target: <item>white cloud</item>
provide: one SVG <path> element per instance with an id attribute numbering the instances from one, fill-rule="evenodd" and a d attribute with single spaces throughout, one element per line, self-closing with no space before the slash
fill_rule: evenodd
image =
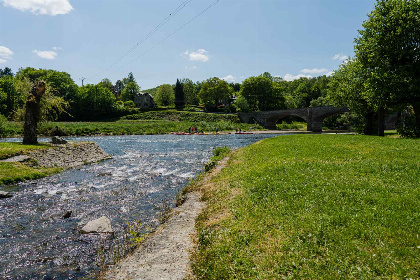
<path id="1" fill-rule="evenodd" d="M 53 47 L 52 49 L 55 51 L 62 51 L 64 50 L 60 47 Z"/>
<path id="2" fill-rule="evenodd" d="M 318 69 L 319 68 L 316 68 L 312 69 L 304 69 L 300 71 L 301 73 L 308 74 L 316 74 L 327 73 L 328 71 L 328 70 L 324 68 Z"/>
<path id="3" fill-rule="evenodd" d="M 188 70 L 196 70 L 197 68 L 197 66 L 193 65 L 195 66 L 185 66 L 185 69 Z"/>
<path id="4" fill-rule="evenodd" d="M 297 74 L 299 75 L 286 74 L 283 79 L 287 81 L 292 81 L 303 77 L 306 78 L 312 78 L 312 76 L 311 75 Z"/>
<path id="5" fill-rule="evenodd" d="M 5 63 L 10 59 L 12 58 L 13 52 L 8 48 L 4 46 L 0 46 L 0 63 Z"/>
<path id="6" fill-rule="evenodd" d="M 68 0 L 1 0 L 4 6 L 13 8 L 17 9 L 21 11 L 29 11 L 34 14 L 39 15 L 49 15 L 54 16 L 69 13 L 73 8 Z"/>
<path id="7" fill-rule="evenodd" d="M 223 80 L 227 82 L 234 82 L 235 81 L 235 77 L 231 75 L 228 75 L 228 76 L 221 78 Z"/>
<path id="8" fill-rule="evenodd" d="M 206 62 L 209 60 L 209 56 L 205 50 L 204 49 L 200 49 L 195 52 L 193 52 L 185 51 L 184 55 L 187 56 L 190 61 L 197 61 Z"/>
<path id="9" fill-rule="evenodd" d="M 331 59 L 337 60 L 344 61 L 348 59 L 349 57 L 343 54 L 337 54 Z"/>
<path id="10" fill-rule="evenodd" d="M 328 78 L 330 76 L 335 72 L 332 71 L 330 72 L 329 72 L 325 74 Z"/>
<path id="11" fill-rule="evenodd" d="M 44 59 L 48 59 L 52 60 L 55 59 L 58 54 L 54 51 L 42 51 L 34 50 L 33 53 L 35 53 L 40 57 Z"/>

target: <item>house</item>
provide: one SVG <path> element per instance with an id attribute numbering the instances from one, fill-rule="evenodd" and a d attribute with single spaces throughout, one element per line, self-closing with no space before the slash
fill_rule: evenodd
<path id="1" fill-rule="evenodd" d="M 134 98 L 134 102 L 136 107 L 142 109 L 148 109 L 156 107 L 153 96 L 147 93 L 144 93 L 140 92 L 136 94 Z"/>

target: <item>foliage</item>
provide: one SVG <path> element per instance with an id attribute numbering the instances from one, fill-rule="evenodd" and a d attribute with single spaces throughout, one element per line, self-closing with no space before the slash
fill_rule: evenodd
<path id="1" fill-rule="evenodd" d="M 385 111 L 390 108 L 401 109 L 408 105 L 412 105 L 416 115 L 417 131 L 420 131 L 420 2 L 416 0 L 378 0 L 368 19 L 363 22 L 363 29 L 359 31 L 359 37 L 355 39 L 355 54 L 362 65 L 369 73 L 365 84 L 366 86 L 365 97 L 378 113 L 379 134 L 383 135 L 382 125 Z"/>
<path id="2" fill-rule="evenodd" d="M 160 106 L 166 106 L 173 105 L 175 100 L 174 91 L 171 85 L 167 84 L 162 84 L 157 90 L 156 94 L 154 98 L 156 103 Z"/>
<path id="3" fill-rule="evenodd" d="M 6 67 L 3 69 L 0 68 L 0 78 L 4 76 L 9 76 L 13 77 L 14 75 L 14 74 L 10 68 L 8 67 Z"/>
<path id="4" fill-rule="evenodd" d="M 216 114 L 212 113 L 192 112 L 181 112 L 173 110 L 167 110 L 165 111 L 153 111 L 145 112 L 133 115 L 129 115 L 121 118 L 123 120 L 157 120 L 178 121 L 207 122 L 228 121 L 233 122 L 240 123 L 240 119 L 237 115 L 229 114 Z"/>
<path id="5" fill-rule="evenodd" d="M 107 118 L 112 117 L 115 110 L 115 104 L 116 100 L 115 96 L 111 93 L 109 89 L 98 85 L 90 85 L 90 84 L 79 88 L 74 100 L 71 112 L 74 117 L 79 120 L 91 120 Z"/>
<path id="6" fill-rule="evenodd" d="M 250 107 L 246 98 L 241 95 L 239 95 L 234 103 L 238 110 L 238 111 L 243 112 L 248 112 L 250 109 Z"/>
<path id="7" fill-rule="evenodd" d="M 183 90 L 183 86 L 179 80 L 178 78 L 174 89 L 175 98 L 175 102 L 174 102 L 176 107 L 180 109 L 182 109 L 185 104 L 185 95 Z"/>
<path id="8" fill-rule="evenodd" d="M 140 92 L 140 87 L 138 86 L 136 82 L 128 82 L 125 86 L 121 93 L 121 100 L 126 101 L 134 101 L 134 96 L 135 98 L 136 94 Z"/>
<path id="9" fill-rule="evenodd" d="M 328 94 L 328 98 L 332 104 L 338 107 L 347 107 L 355 114 L 359 116 L 359 118 L 365 120 L 360 126 L 359 130 L 365 134 L 370 135 L 374 134 L 374 123 L 376 116 L 374 108 L 370 101 L 366 97 L 366 89 L 365 85 L 369 74 L 357 58 L 346 61 L 348 62 L 341 64 L 339 69 L 333 73 L 332 77 L 329 84 Z"/>
<path id="10" fill-rule="evenodd" d="M 216 77 L 207 80 L 203 83 L 200 90 L 198 94 L 200 101 L 205 106 L 206 110 L 211 111 L 216 111 L 219 105 L 228 105 L 232 90 L 229 86 L 227 82 Z"/>
<path id="11" fill-rule="evenodd" d="M 398 133 L 399 134 L 403 137 L 419 137 L 420 133 L 420 131 L 417 131 L 415 115 L 412 107 L 410 106 L 405 110 L 404 110 L 401 117 L 397 122 L 396 128 Z"/>
<path id="12" fill-rule="evenodd" d="M 240 95 L 246 99 L 249 105 L 249 109 L 252 111 L 262 111 L 278 109 L 283 109 L 285 100 L 282 93 L 282 89 L 281 85 L 277 83 L 273 83 L 270 77 L 260 76 L 258 77 L 251 77 L 243 81 L 241 88 Z"/>
<path id="13" fill-rule="evenodd" d="M 53 70 L 39 69 L 37 70 L 28 66 L 27 68 L 21 69 L 17 72 L 16 77 L 17 80 L 22 80 L 27 79 L 33 83 L 42 80 L 46 82 L 50 87 L 50 89 L 54 96 L 61 97 L 67 101 L 71 100 L 75 97 L 78 87 L 73 80 L 69 74 L 65 72 L 61 72 Z"/>
<path id="14" fill-rule="evenodd" d="M 198 92 L 197 86 L 190 80 L 191 79 L 185 78 L 181 80 L 183 87 L 185 98 L 185 102 L 186 104 L 195 105 L 199 105 Z"/>
<path id="15" fill-rule="evenodd" d="M 202 192 L 207 207 L 197 220 L 198 240 L 198 249 L 193 258 L 193 270 L 197 279 L 329 279 L 351 278 L 358 279 L 399 278 L 416 278 L 420 272 L 420 265 L 418 261 L 418 210 L 420 206 L 418 183 L 420 179 L 420 141 L 411 139 L 398 139 L 344 135 L 288 135 L 262 141 L 232 153 L 226 167 L 214 178 L 198 184 L 197 188 Z"/>

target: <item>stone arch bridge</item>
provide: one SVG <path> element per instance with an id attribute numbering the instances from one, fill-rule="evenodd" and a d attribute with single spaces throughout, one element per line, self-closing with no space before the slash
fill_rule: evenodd
<path id="1" fill-rule="evenodd" d="M 315 132 L 321 132 L 322 128 L 323 120 L 327 117 L 342 113 L 349 112 L 349 108 L 338 108 L 331 106 L 326 106 L 322 107 L 317 107 L 297 109 L 293 109 L 273 111 L 250 112 L 248 113 L 237 113 L 242 122 L 247 123 L 257 123 L 263 126 L 268 129 L 276 129 L 276 125 L 277 121 L 285 117 L 291 116 L 295 116 L 299 117 L 303 119 L 307 122 L 307 130 Z"/>

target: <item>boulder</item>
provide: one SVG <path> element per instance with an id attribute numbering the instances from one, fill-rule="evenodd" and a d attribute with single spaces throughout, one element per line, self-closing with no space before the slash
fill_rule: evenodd
<path id="1" fill-rule="evenodd" d="M 0 199 L 4 198 L 8 198 L 12 197 L 12 194 L 8 193 L 9 192 L 0 191 Z"/>
<path id="2" fill-rule="evenodd" d="M 83 234 L 96 233 L 111 233 L 115 232 L 112 229 L 110 220 L 107 217 L 103 216 L 98 219 L 88 222 L 81 230 L 82 235 Z"/>
<path id="3" fill-rule="evenodd" d="M 62 138 L 57 136 L 53 136 L 52 139 L 51 143 L 54 144 L 66 144 L 67 142 L 68 141 Z"/>

